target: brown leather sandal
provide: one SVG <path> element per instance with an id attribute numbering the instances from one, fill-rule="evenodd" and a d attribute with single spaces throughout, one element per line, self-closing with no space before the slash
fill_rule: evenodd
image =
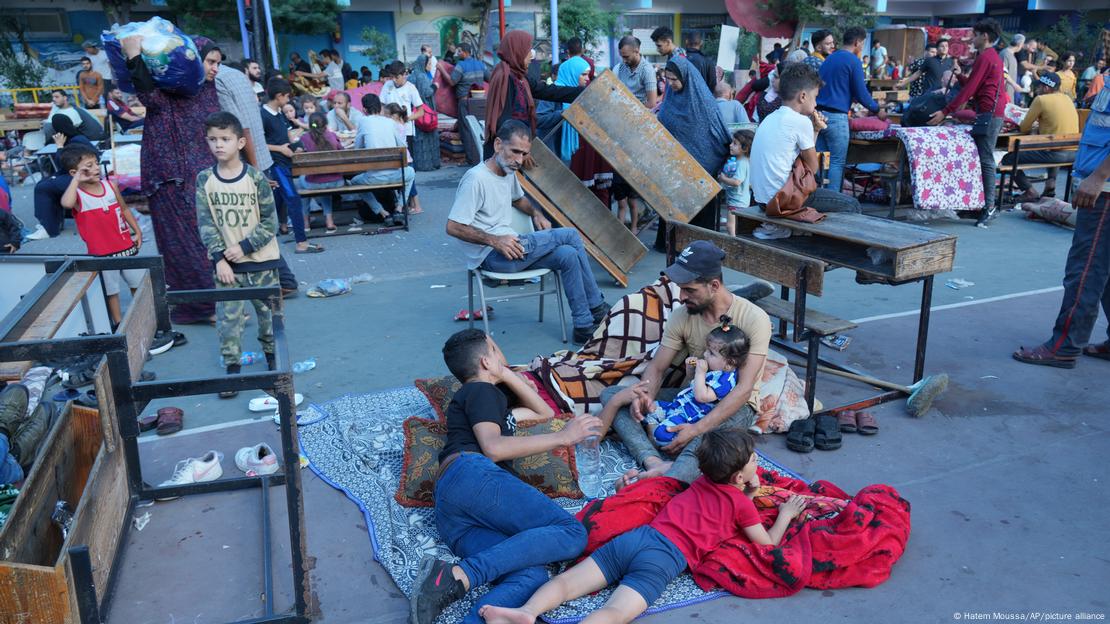
<path id="1" fill-rule="evenodd" d="M 1021 347 L 1011 355 L 1016 360 L 1024 363 L 1045 366 L 1067 369 L 1071 369 L 1075 368 L 1077 363 L 1075 358 L 1060 357 L 1053 353 L 1042 345 L 1029 349 Z"/>
<path id="2" fill-rule="evenodd" d="M 167 407 L 157 410 L 157 435 L 161 436 L 168 435 L 181 431 L 183 427 L 183 410 L 176 407 Z"/>
<path id="3" fill-rule="evenodd" d="M 1083 350 L 1083 354 L 1092 357 L 1110 361 L 1110 340 L 1109 340 L 1100 344 L 1086 346 Z"/>
<path id="4" fill-rule="evenodd" d="M 836 414 L 837 419 L 841 433 L 857 433 L 858 430 L 857 425 L 856 412 L 851 410 L 842 410 Z"/>
<path id="5" fill-rule="evenodd" d="M 878 433 L 879 429 L 877 421 L 871 412 L 864 411 L 860 411 L 855 413 L 858 432 L 862 435 L 874 435 Z"/>

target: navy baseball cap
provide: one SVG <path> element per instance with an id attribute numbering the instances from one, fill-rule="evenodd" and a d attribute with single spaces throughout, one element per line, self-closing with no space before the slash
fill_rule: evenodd
<path id="1" fill-rule="evenodd" d="M 679 253 L 675 263 L 666 268 L 662 273 L 677 284 L 684 284 L 695 281 L 696 279 L 721 275 L 722 271 L 721 261 L 726 256 L 725 252 L 712 243 L 698 240 L 693 242 Z"/>
<path id="2" fill-rule="evenodd" d="M 1061 81 L 1060 77 L 1055 72 L 1047 72 L 1042 74 L 1038 77 L 1038 81 L 1042 84 L 1054 89 L 1058 89 L 1060 87 Z"/>

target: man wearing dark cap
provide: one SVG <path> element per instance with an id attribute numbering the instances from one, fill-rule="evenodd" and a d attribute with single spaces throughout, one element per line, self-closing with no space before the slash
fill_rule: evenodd
<path id="1" fill-rule="evenodd" d="M 1036 95 L 1019 128 L 1023 134 L 1028 134 L 1035 123 L 1039 123 L 1039 134 L 1045 135 L 1060 134 L 1075 134 L 1079 132 L 1078 113 L 1072 100 L 1065 94 L 1060 92 L 1060 78 L 1056 73 L 1046 72 L 1034 80 Z M 1018 164 L 1043 163 L 1070 163 L 1075 161 L 1075 150 L 1032 150 L 1018 152 Z M 1024 192 L 1016 201 L 1023 202 L 1034 202 L 1042 196 L 1033 188 L 1024 171 L 1018 170 L 1014 176 L 1014 183 Z M 1058 168 L 1049 168 L 1043 196 L 1054 197 Z M 1001 162 L 1004 171 L 1015 162 L 1015 153 L 1010 153 L 1005 155 Z"/>
<path id="2" fill-rule="evenodd" d="M 721 262 L 726 253 L 708 241 L 695 241 L 679 253 L 675 263 L 665 269 L 663 274 L 679 286 L 681 306 L 675 307 L 666 323 L 661 343 L 636 388 L 637 397 L 628 408 L 620 408 L 612 423 L 603 423 L 616 431 L 644 471 L 632 470 L 623 477 L 619 488 L 639 478 L 666 474 L 690 484 L 700 474 L 695 454 L 701 434 L 722 427 L 749 429 L 757 419 L 759 387 L 772 333 L 771 321 L 766 313 L 747 299 L 727 290 L 723 283 Z M 699 422 L 670 428 L 676 437 L 661 450 L 674 458 L 673 463 L 651 444 L 641 422 L 652 410 L 654 401 L 673 399 L 681 388 L 661 388 L 665 374 L 672 365 L 682 367 L 686 357 L 704 357 L 707 335 L 720 324 L 723 315 L 747 335 L 750 347 L 746 362 L 739 371 L 736 386 Z M 773 288 L 763 282 L 747 289 L 753 299 L 769 294 Z M 615 386 L 602 393 L 603 404 L 623 389 Z"/>

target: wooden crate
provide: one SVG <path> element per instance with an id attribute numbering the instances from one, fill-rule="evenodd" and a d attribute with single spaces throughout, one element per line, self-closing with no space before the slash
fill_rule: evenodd
<path id="1" fill-rule="evenodd" d="M 112 381 L 105 359 L 101 360 L 94 376 L 100 410 L 67 404 L 53 425 L 0 533 L 0 624 L 76 624 L 79 620 L 73 573 L 68 554 L 69 547 L 88 546 L 97 596 L 103 597 L 107 592 L 130 504 L 125 458 L 116 424 L 116 414 L 110 390 Z M 152 286 L 146 273 L 118 330 L 127 336 L 127 355 L 133 383 L 140 374 L 156 325 Z M 75 511 L 68 538 L 64 539 L 50 519 L 58 500 L 66 500 Z"/>
<path id="2" fill-rule="evenodd" d="M 0 536 L 0 623 L 71 624 L 79 621 L 68 547 L 85 544 L 89 546 L 98 595 L 104 595 L 129 504 L 123 452 L 107 453 L 102 443 L 99 411 L 94 409 L 67 406 L 44 442 L 45 446 L 13 507 Z M 51 523 L 51 515 L 58 500 L 66 500 L 76 511 L 68 538 L 63 540 L 60 530 Z"/>

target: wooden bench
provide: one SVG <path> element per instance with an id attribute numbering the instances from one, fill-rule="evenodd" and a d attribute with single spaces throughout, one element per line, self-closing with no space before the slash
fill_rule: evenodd
<path id="1" fill-rule="evenodd" d="M 346 178 L 372 171 L 401 170 L 401 179 L 396 182 L 386 182 L 375 184 L 359 184 L 323 189 L 298 189 L 298 194 L 302 197 L 308 198 L 370 192 L 384 190 L 403 190 L 406 185 L 404 169 L 407 164 L 407 150 L 403 147 L 392 148 L 358 149 L 310 152 L 298 152 L 293 154 L 292 175 L 296 177 L 307 175 L 332 174 L 341 174 Z M 405 232 L 409 229 L 407 203 L 403 209 Z"/>
<path id="2" fill-rule="evenodd" d="M 807 295 L 820 296 L 823 291 L 823 278 L 828 267 L 827 263 L 752 240 L 733 236 L 686 224 L 671 223 L 670 249 L 672 254 L 697 240 L 710 241 L 726 253 L 723 265 L 731 269 L 778 284 L 781 288 L 781 297 L 768 296 L 753 302 L 770 316 L 779 319 L 778 334 L 779 339 L 787 339 L 787 324 L 792 325 L 791 341 L 807 343 L 807 364 L 805 376 L 805 396 L 809 411 L 813 412 L 818 359 L 821 338 L 855 328 L 856 324 L 807 307 Z M 793 302 L 789 300 L 791 288 L 797 293 Z"/>
<path id="3" fill-rule="evenodd" d="M 1007 154 L 1014 154 L 1014 163 L 1010 165 L 1000 165 L 1001 180 L 999 185 L 997 206 L 1002 207 L 1004 198 L 1012 195 L 1014 183 L 1014 176 L 1020 171 L 1035 169 L 1064 168 L 1068 171 L 1063 197 L 1064 201 L 1068 201 L 1071 187 L 1073 162 L 1061 163 L 1019 163 L 1021 151 L 1050 151 L 1077 150 L 1081 134 L 1070 134 L 1040 135 L 1015 135 L 1008 137 Z"/>

